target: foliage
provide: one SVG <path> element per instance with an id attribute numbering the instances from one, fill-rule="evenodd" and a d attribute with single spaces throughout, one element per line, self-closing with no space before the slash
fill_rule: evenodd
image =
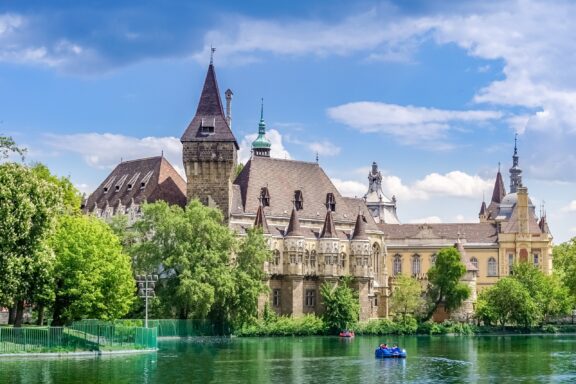
<path id="1" fill-rule="evenodd" d="M 123 253 L 118 239 L 104 222 L 90 216 L 62 216 L 59 221 L 58 229 L 51 241 L 51 245 L 56 255 L 56 261 L 54 269 L 55 289 L 54 315 L 53 324 L 57 325 L 84 318 L 91 318 L 107 320 L 118 318 L 127 313 L 135 297 L 135 285 L 128 256 Z"/>
<path id="2" fill-rule="evenodd" d="M 470 296 L 470 288 L 459 280 L 466 274 L 466 266 L 461 262 L 459 253 L 455 247 L 448 247 L 440 250 L 437 255 L 435 263 L 428 271 L 428 275 L 429 285 L 427 295 L 430 301 L 430 308 L 428 312 L 427 319 L 431 318 L 434 312 L 440 303 L 444 303 L 446 310 L 452 310 L 458 308 L 464 300 Z"/>
<path id="3" fill-rule="evenodd" d="M 26 148 L 22 148 L 18 146 L 12 138 L 12 137 L 0 135 L 0 159 L 5 159 L 9 157 L 10 153 L 16 153 L 20 155 L 23 162 L 24 160 L 24 156 L 27 150 Z"/>
<path id="4" fill-rule="evenodd" d="M 263 283 L 263 264 L 270 256 L 264 237 L 260 230 L 249 230 L 246 237 L 239 243 L 234 235 L 224 223 L 220 210 L 203 206 L 198 200 L 192 200 L 185 209 L 162 202 L 142 206 L 142 218 L 133 225 L 134 233 L 124 239 L 124 243 L 131 255 L 137 272 L 148 273 L 159 270 L 161 278 L 157 290 L 159 300 L 158 315 L 167 317 L 190 318 L 208 318 L 217 323 L 229 323 L 238 327 L 256 320 L 258 298 L 266 289 Z M 123 223 L 115 223 L 121 229 Z"/>
<path id="5" fill-rule="evenodd" d="M 46 181 L 58 189 L 58 193 L 61 198 L 62 205 L 60 207 L 63 211 L 60 213 L 69 214 L 79 214 L 82 201 L 82 196 L 70 180 L 70 178 L 64 177 L 59 178 L 51 173 L 49 169 L 44 165 L 40 163 L 36 163 L 31 167 L 31 171 L 39 178 Z"/>
<path id="6" fill-rule="evenodd" d="M 254 324 L 244 326 L 236 331 L 235 335 L 244 337 L 253 336 L 308 336 L 325 334 L 327 328 L 322 318 L 316 316 L 312 314 L 300 317 L 273 316 L 267 320 L 263 319 L 258 321 Z"/>
<path id="7" fill-rule="evenodd" d="M 351 281 L 351 277 L 343 277 L 338 284 L 332 284 L 328 282 L 323 283 L 320 290 L 325 309 L 323 317 L 326 324 L 332 331 L 339 331 L 350 328 L 358 321 L 360 308 L 358 296 L 358 293 L 350 287 Z"/>
<path id="8" fill-rule="evenodd" d="M 422 297 L 422 288 L 419 281 L 409 276 L 400 275 L 395 278 L 394 285 L 395 287 L 391 299 L 391 310 L 395 313 L 401 313 L 405 318 L 408 313 L 413 313 L 423 305 L 424 300 Z"/>
<path id="9" fill-rule="evenodd" d="M 11 305 L 17 302 L 32 301 L 37 297 L 44 294 L 42 290 L 49 283 L 46 279 L 50 276 L 51 254 L 49 248 L 44 245 L 54 226 L 54 217 L 60 206 L 60 193 L 50 183 L 40 178 L 27 167 L 13 163 L 0 164 L 0 277 L 0 304 Z"/>
<path id="10" fill-rule="evenodd" d="M 518 325 L 525 327 L 529 327 L 538 320 L 539 314 L 538 307 L 524 286 L 516 279 L 511 277 L 507 277 L 500 280 L 492 287 L 487 289 L 484 295 L 487 307 L 486 313 L 490 313 L 495 318 L 502 328 L 507 324 Z"/>
<path id="11" fill-rule="evenodd" d="M 242 171 L 244 167 L 244 164 L 242 163 L 238 163 L 235 168 L 235 177 L 237 177 Z"/>
<path id="12" fill-rule="evenodd" d="M 576 236 L 570 240 L 561 244 L 555 246 L 553 250 L 554 269 L 555 273 L 557 272 L 564 285 L 568 288 L 569 292 L 572 297 L 572 299 L 576 301 Z"/>
<path id="13" fill-rule="evenodd" d="M 551 316 L 568 314 L 571 308 L 572 304 L 567 288 L 562 283 L 559 277 L 554 275 L 546 275 L 534 265 L 527 263 L 521 263 L 514 266 L 514 270 L 513 278 L 520 282 L 528 292 L 530 296 L 534 301 L 538 310 L 537 315 L 543 323 Z"/>

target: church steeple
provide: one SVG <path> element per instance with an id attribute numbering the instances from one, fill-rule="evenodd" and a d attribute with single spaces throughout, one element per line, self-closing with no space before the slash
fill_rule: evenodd
<path id="1" fill-rule="evenodd" d="M 519 164 L 519 158 L 517 150 L 517 133 L 515 136 L 515 144 L 513 157 L 513 165 L 510 169 L 510 193 L 516 193 L 518 188 L 522 186 L 522 177 L 521 175 L 522 171 L 519 167 L 518 162 Z"/>
<path id="2" fill-rule="evenodd" d="M 261 115 L 258 132 L 258 136 L 252 144 L 252 150 L 255 156 L 270 157 L 270 152 L 271 144 L 269 140 L 265 137 L 266 129 L 266 125 L 263 116 L 263 100 L 262 98 L 261 107 Z"/>

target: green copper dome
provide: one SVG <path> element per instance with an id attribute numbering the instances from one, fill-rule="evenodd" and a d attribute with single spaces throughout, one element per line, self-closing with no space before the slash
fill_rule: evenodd
<path id="1" fill-rule="evenodd" d="M 270 148 L 272 143 L 267 139 L 265 135 L 266 131 L 266 125 L 264 121 L 263 114 L 263 101 L 262 99 L 261 112 L 261 118 L 259 123 L 258 136 L 252 143 L 252 150 L 256 156 L 262 156 L 269 157 Z"/>

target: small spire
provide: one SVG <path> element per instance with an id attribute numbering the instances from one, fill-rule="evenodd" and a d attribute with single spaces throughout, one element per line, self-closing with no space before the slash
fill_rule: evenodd
<path id="1" fill-rule="evenodd" d="M 518 134 L 516 131 L 515 136 L 515 140 L 514 155 L 517 155 L 517 140 Z"/>
<path id="2" fill-rule="evenodd" d="M 260 118 L 261 121 L 265 120 L 263 118 L 263 98 L 261 98 L 261 120 Z"/>
<path id="3" fill-rule="evenodd" d="M 294 204 L 292 211 L 289 223 L 285 233 L 285 236 L 302 236 L 300 229 L 300 223 L 298 218 L 297 211 Z"/>
<path id="4" fill-rule="evenodd" d="M 334 222 L 332 216 L 332 211 L 329 209 L 327 209 L 327 213 L 325 219 L 323 227 L 320 234 L 320 238 L 336 238 L 338 237 L 336 231 Z"/>
<path id="5" fill-rule="evenodd" d="M 498 162 L 498 173 L 502 172 L 501 171 L 501 162 Z"/>
<path id="6" fill-rule="evenodd" d="M 351 240 L 368 240 L 368 238 L 365 229 L 366 220 L 363 214 L 362 213 L 360 206 L 359 205 L 359 210 L 356 221 Z"/>
<path id="7" fill-rule="evenodd" d="M 211 50 L 210 61 L 210 65 L 213 65 L 213 59 L 214 53 L 216 50 L 216 48 L 211 45 Z"/>
<path id="8" fill-rule="evenodd" d="M 319 154 L 317 150 L 315 159 L 317 164 L 319 163 Z"/>
<path id="9" fill-rule="evenodd" d="M 270 234 L 269 228 L 267 222 L 264 210 L 263 201 L 262 195 L 258 197 L 259 202 L 259 206 L 256 215 L 254 223 L 254 227 L 261 227 L 263 231 L 264 234 Z"/>

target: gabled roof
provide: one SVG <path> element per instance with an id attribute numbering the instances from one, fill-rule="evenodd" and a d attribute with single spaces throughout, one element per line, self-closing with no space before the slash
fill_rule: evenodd
<path id="1" fill-rule="evenodd" d="M 195 116 L 185 131 L 181 138 L 181 142 L 209 141 L 234 142 L 237 150 L 239 148 L 236 140 L 229 126 L 224 114 L 213 64 L 209 64 L 207 73 Z M 212 134 L 202 133 L 202 125 L 208 123 L 215 126 Z"/>
<path id="2" fill-rule="evenodd" d="M 492 223 L 448 223 L 444 224 L 378 224 L 378 226 L 384 233 L 389 242 L 388 244 L 393 246 L 396 240 L 417 239 L 423 240 L 427 239 L 438 239 L 455 240 L 459 238 L 459 234 L 463 234 L 469 243 L 480 243 L 493 244 L 497 242 L 498 238 L 498 234 L 496 225 Z M 428 232 L 428 236 L 421 235 Z"/>
<path id="3" fill-rule="evenodd" d="M 321 223 L 324 218 L 326 198 L 327 193 L 333 193 L 336 205 L 332 218 L 336 225 L 340 222 L 354 223 L 359 207 L 367 219 L 367 230 L 378 230 L 374 221 L 369 215 L 366 205 L 362 199 L 343 197 L 322 169 L 317 163 L 253 156 L 246 164 L 234 182 L 233 193 L 240 193 L 240 197 L 234 194 L 232 200 L 236 203 L 232 206 L 232 214 L 256 214 L 259 205 L 258 198 L 261 188 L 266 187 L 270 195 L 270 206 L 266 208 L 267 217 L 288 217 L 293 208 L 294 192 L 299 189 L 302 193 L 303 208 L 297 212 L 301 220 L 310 220 Z"/>
<path id="4" fill-rule="evenodd" d="M 116 207 L 119 203 L 127 207 L 133 203 L 140 204 L 144 201 L 151 202 L 158 200 L 163 200 L 171 204 L 176 204 L 184 207 L 186 203 L 186 183 L 169 162 L 162 156 L 154 157 L 121 162 L 88 198 L 85 204 L 84 211 L 91 212 L 95 206 L 101 209 L 107 206 Z"/>

